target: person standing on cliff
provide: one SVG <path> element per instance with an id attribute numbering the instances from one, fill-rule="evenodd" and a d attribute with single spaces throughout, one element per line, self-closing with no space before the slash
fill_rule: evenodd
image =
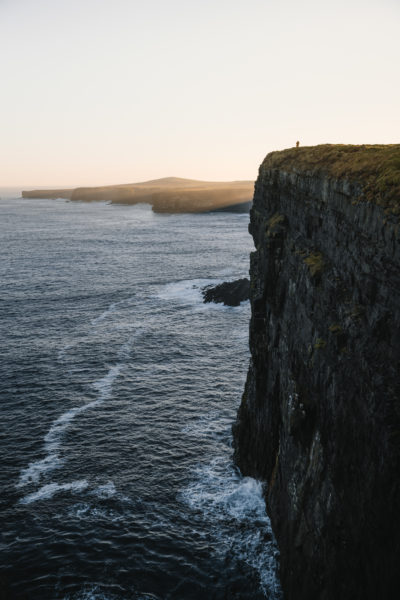
<path id="1" fill-rule="evenodd" d="M 298 148 L 300 144 L 300 142 L 298 141 L 296 141 L 296 148 Z"/>

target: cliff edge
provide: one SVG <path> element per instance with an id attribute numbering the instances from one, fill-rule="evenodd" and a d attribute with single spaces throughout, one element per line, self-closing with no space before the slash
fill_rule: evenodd
<path id="1" fill-rule="evenodd" d="M 269 154 L 259 168 L 249 226 L 256 247 L 250 262 L 251 307 L 250 338 L 251 358 L 246 385 L 234 430 L 235 459 L 243 474 L 265 480 L 267 508 L 281 552 L 281 581 L 287 600 L 373 600 L 399 597 L 400 521 L 400 301 L 400 145 L 380 146 L 325 145 L 313 147 L 295 148 Z"/>

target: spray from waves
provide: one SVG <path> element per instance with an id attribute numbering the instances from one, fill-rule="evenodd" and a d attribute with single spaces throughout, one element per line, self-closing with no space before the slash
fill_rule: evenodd
<path id="1" fill-rule="evenodd" d="M 206 465 L 198 466 L 194 473 L 195 479 L 181 494 L 181 499 L 195 512 L 208 522 L 216 542 L 217 552 L 224 556 L 230 555 L 252 567 L 258 574 L 262 591 L 266 597 L 276 600 L 282 598 L 277 569 L 278 551 L 266 511 L 261 482 L 249 477 L 242 477 L 230 461 L 223 456 L 219 456 Z"/>
<path id="2" fill-rule="evenodd" d="M 44 459 L 30 463 L 29 466 L 21 471 L 19 481 L 16 487 L 23 487 L 32 483 L 38 483 L 43 474 L 52 471 L 61 467 L 64 461 L 60 455 L 62 441 L 65 434 L 72 422 L 77 416 L 90 409 L 97 407 L 111 396 L 113 383 L 118 376 L 123 366 L 122 362 L 111 367 L 105 376 L 92 384 L 94 388 L 98 391 L 98 399 L 78 407 L 74 407 L 64 413 L 54 421 L 44 439 L 45 443 L 43 448 L 47 455 Z"/>
<path id="3" fill-rule="evenodd" d="M 282 596 L 278 573 L 279 552 L 265 508 L 262 483 L 250 477 L 243 477 L 233 463 L 231 455 L 231 422 L 212 411 L 184 428 L 181 432 L 191 435 L 197 435 L 200 441 L 206 437 L 217 437 L 226 444 L 226 450 L 206 464 L 200 464 L 194 469 L 192 482 L 180 492 L 180 498 L 202 521 L 207 523 L 207 527 L 215 539 L 217 552 L 225 558 L 229 556 L 247 564 L 257 572 L 263 594 L 271 600 L 280 600 Z"/>
<path id="4" fill-rule="evenodd" d="M 176 302 L 188 306 L 193 307 L 197 310 L 209 310 L 209 308 L 223 310 L 240 310 L 247 302 L 243 302 L 239 307 L 234 307 L 226 306 L 221 303 L 204 303 L 203 298 L 202 291 L 205 287 L 218 285 L 227 281 L 232 281 L 237 278 L 231 276 L 223 279 L 195 279 L 172 282 L 167 284 L 158 292 L 157 297 L 163 300 Z"/>

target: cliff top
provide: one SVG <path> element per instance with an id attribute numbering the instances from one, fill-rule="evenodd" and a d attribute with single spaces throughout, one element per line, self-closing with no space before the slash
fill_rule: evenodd
<path id="1" fill-rule="evenodd" d="M 304 169 L 312 174 L 324 173 L 331 177 L 347 179 L 361 184 L 363 188 L 363 199 L 380 205 L 394 214 L 400 214 L 400 144 L 382 145 L 355 145 L 326 144 L 322 145 L 294 148 L 273 152 L 267 155 L 260 168 L 277 169 L 296 172 Z"/>

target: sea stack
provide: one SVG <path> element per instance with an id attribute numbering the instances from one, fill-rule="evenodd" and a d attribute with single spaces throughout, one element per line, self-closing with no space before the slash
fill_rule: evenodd
<path id="1" fill-rule="evenodd" d="M 286 600 L 372 600 L 398 598 L 400 546 L 400 370 L 400 225 L 400 145 L 382 146 L 323 145 L 315 147 L 300 147 L 269 154 L 261 165 L 256 185 L 249 227 L 256 249 L 251 255 L 250 278 L 251 321 L 250 326 L 251 362 L 234 432 L 235 459 L 243 474 L 265 480 L 267 508 L 281 553 L 281 578 Z"/>

